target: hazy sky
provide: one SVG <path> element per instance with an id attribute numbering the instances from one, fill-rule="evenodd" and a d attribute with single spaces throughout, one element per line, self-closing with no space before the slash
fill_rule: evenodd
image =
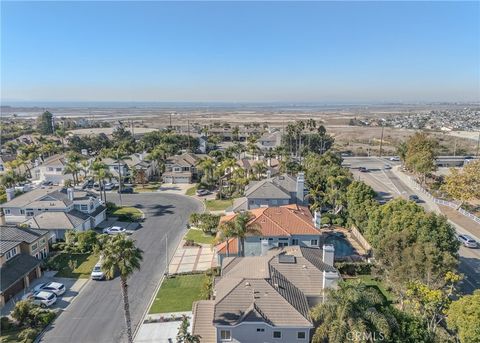
<path id="1" fill-rule="evenodd" d="M 330 102 L 343 101 L 463 101 L 480 100 L 480 2 L 409 2 L 405 3 L 387 2 L 142 2 L 2 2 L 1 7 L 1 100 L 66 101 L 306 101 Z"/>

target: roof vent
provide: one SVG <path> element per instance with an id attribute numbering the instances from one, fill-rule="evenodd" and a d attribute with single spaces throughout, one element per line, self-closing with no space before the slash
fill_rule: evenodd
<path id="1" fill-rule="evenodd" d="M 296 263 L 296 259 L 295 256 L 291 255 L 281 254 L 279 255 L 278 256 L 278 262 L 284 264 L 294 264 Z"/>
<path id="2" fill-rule="evenodd" d="M 251 286 L 250 282 L 246 281 L 248 282 L 245 282 L 245 286 L 247 287 Z"/>
<path id="3" fill-rule="evenodd" d="M 308 267 L 306 265 L 302 265 L 302 268 L 305 269 Z"/>

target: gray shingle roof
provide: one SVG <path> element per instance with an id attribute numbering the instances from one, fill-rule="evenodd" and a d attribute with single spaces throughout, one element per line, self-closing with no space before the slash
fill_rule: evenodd
<path id="1" fill-rule="evenodd" d="M 39 238 L 43 236 L 47 235 L 48 231 L 45 230 L 33 229 L 30 228 L 22 229 L 12 226 L 0 226 L 0 255 L 2 255 L 15 246 L 22 242 L 25 242 L 29 244 L 35 241 Z"/>
<path id="2" fill-rule="evenodd" d="M 272 178 L 250 183 L 248 188 L 246 189 L 245 194 L 247 198 L 278 199 L 278 198 L 285 199 L 290 199 L 291 197 L 290 193 L 296 192 L 296 178 L 287 174 L 283 174 Z"/>
<path id="3" fill-rule="evenodd" d="M 7 261 L 0 269 L 1 287 L 0 291 L 3 292 L 28 273 L 39 265 L 40 265 L 41 261 L 30 255 L 26 254 L 20 254 Z"/>

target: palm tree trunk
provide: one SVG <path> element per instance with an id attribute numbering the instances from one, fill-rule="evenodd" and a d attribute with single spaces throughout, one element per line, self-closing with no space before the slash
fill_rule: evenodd
<path id="1" fill-rule="evenodd" d="M 129 343 L 133 343 L 133 336 L 131 326 L 131 319 L 129 306 L 128 293 L 128 287 L 126 278 L 122 277 L 121 278 L 121 284 L 122 296 L 123 300 L 124 312 L 126 328 L 127 338 Z"/>
<path id="2" fill-rule="evenodd" d="M 245 256 L 244 245 L 245 247 L 245 242 L 243 236 L 240 240 L 241 246 L 241 256 L 243 257 Z"/>
<path id="3" fill-rule="evenodd" d="M 225 242 L 227 242 L 226 247 L 226 256 L 229 257 L 229 239 L 231 238 L 227 237 L 227 241 Z"/>

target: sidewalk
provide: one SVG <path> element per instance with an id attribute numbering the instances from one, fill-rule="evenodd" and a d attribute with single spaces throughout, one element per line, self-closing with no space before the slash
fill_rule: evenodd
<path id="1" fill-rule="evenodd" d="M 440 205 L 434 202 L 430 194 L 426 194 L 419 190 L 417 185 L 414 184 L 407 175 L 399 170 L 400 166 L 395 166 L 397 167 L 392 168 L 392 171 L 405 185 L 414 190 L 420 191 L 417 194 L 421 200 L 425 202 L 431 210 L 438 214 L 445 215 L 448 219 L 450 223 L 454 225 L 462 234 L 468 234 L 476 240 L 480 242 L 480 226 L 474 221 L 463 215 L 454 209 L 447 206 Z"/>
<path id="2" fill-rule="evenodd" d="M 152 315 L 148 315 L 142 324 L 134 340 L 137 343 L 162 343 L 175 342 L 179 327 L 180 328 L 182 315 L 186 315 L 188 318 L 190 323 L 189 330 L 191 333 L 192 319 L 192 311 L 188 312 L 184 312 L 164 313 Z M 176 319 L 169 321 L 160 321 L 156 322 L 153 320 L 162 320 L 159 318 L 165 318 L 170 319 L 172 317 Z"/>

